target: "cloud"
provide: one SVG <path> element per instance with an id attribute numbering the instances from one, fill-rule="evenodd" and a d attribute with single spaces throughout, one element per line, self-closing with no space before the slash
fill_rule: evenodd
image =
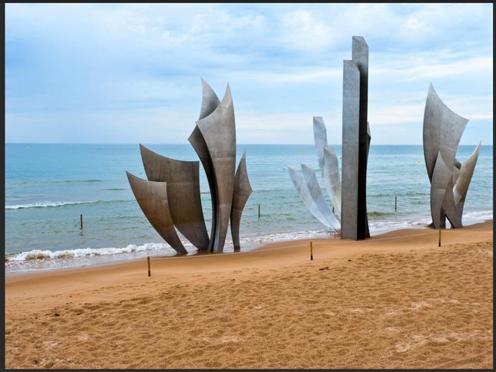
<path id="1" fill-rule="evenodd" d="M 162 142 L 184 142 L 185 134 L 196 118 L 201 98 L 200 76 L 206 79 L 222 93 L 227 81 L 231 83 L 240 130 L 247 142 L 311 143 L 311 116 L 320 115 L 336 129 L 333 136 L 340 137 L 342 94 L 342 60 L 351 58 L 351 35 L 364 35 L 370 48 L 369 109 L 371 125 L 400 128 L 421 121 L 428 85 L 432 82 L 442 97 L 456 112 L 492 125 L 492 8 L 489 4 L 181 4 L 6 4 L 6 141 L 67 141 L 132 142 L 138 139 L 156 139 Z M 402 140 L 400 133 L 378 130 L 374 142 Z M 490 125 L 479 125 L 480 134 L 489 137 Z"/>

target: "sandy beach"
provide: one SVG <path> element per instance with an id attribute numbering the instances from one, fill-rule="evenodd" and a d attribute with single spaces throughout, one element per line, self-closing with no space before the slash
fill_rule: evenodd
<path id="1" fill-rule="evenodd" d="M 438 232 L 430 229 L 401 230 L 374 237 L 366 241 L 313 240 L 313 262 L 309 258 L 309 240 L 276 243 L 247 253 L 160 258 L 151 258 L 152 277 L 147 276 L 146 260 L 106 266 L 13 276 L 6 279 L 6 367 L 11 368 L 244 368 L 493 368 L 492 221 L 460 229 L 442 231 L 442 246 L 438 248 Z"/>

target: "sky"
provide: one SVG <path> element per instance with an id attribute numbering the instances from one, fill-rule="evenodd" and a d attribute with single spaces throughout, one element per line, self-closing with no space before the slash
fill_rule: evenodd
<path id="1" fill-rule="evenodd" d="M 428 87 L 431 82 L 442 100 L 454 111 L 470 120 L 461 139 L 461 144 L 492 144 L 493 114 L 493 20 L 491 4 L 6 4 L 6 142 L 55 143 L 186 143 L 200 112 L 201 98 L 201 78 L 209 82 L 221 99 L 228 82 L 231 88 L 236 116 L 237 142 L 245 144 L 313 144 L 312 116 L 322 116 L 326 124 L 329 144 L 341 144 L 343 59 L 351 59 L 352 35 L 365 37 L 369 47 L 369 89 L 368 116 L 373 144 L 422 144 L 422 122 Z"/>

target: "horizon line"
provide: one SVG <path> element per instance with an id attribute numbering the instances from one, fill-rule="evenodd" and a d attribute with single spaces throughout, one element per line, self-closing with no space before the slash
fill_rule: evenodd
<path id="1" fill-rule="evenodd" d="M 4 142 L 5 145 L 19 144 L 30 145 L 137 145 L 141 144 L 152 145 L 191 145 L 188 142 L 184 143 L 160 143 L 138 142 L 117 142 L 113 143 L 107 142 Z M 237 146 L 242 145 L 244 146 L 249 145 L 251 146 L 256 145 L 266 146 L 275 145 L 289 145 L 296 146 L 309 145 L 314 146 L 314 143 L 238 143 Z M 383 143 L 375 144 L 371 143 L 371 146 L 423 146 L 423 144 L 409 144 L 399 143 L 391 144 Z M 481 147 L 484 146 L 493 146 L 493 144 L 485 144 L 481 143 Z M 343 144 L 335 144 L 331 143 L 328 145 L 335 146 L 340 146 Z M 470 144 L 459 144 L 459 146 L 473 146 Z M 475 146 L 478 144 L 472 144 Z"/>

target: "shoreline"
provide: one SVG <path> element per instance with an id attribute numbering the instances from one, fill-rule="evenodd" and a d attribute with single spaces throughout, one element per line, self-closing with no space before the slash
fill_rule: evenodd
<path id="1" fill-rule="evenodd" d="M 385 252 L 391 252 L 390 242 L 396 242 L 402 245 L 399 250 L 418 244 L 417 240 L 412 242 L 404 241 L 413 238 L 421 238 L 432 241 L 432 246 L 421 246 L 416 249 L 437 248 L 438 236 L 438 231 L 424 226 L 424 228 L 416 228 L 395 230 L 374 236 L 366 240 L 359 241 L 323 238 L 290 240 L 272 242 L 244 252 L 230 252 L 211 254 L 197 254 L 181 256 L 151 256 L 152 277 L 155 272 L 163 273 L 166 265 L 169 274 L 180 274 L 183 268 L 189 269 L 200 260 L 206 264 L 201 268 L 200 273 L 212 269 L 219 263 L 223 271 L 229 271 L 233 269 L 252 268 L 264 257 L 274 252 L 283 253 L 285 259 L 271 264 L 271 267 L 280 267 L 281 263 L 288 264 L 305 263 L 309 258 L 309 241 L 314 242 L 314 258 L 319 257 L 319 244 L 328 245 L 347 257 L 356 254 L 377 252 L 377 248 Z M 87 276 L 94 274 L 104 275 L 122 272 L 138 275 L 142 273 L 146 275 L 147 269 L 146 256 L 141 258 L 112 262 L 103 263 L 93 266 L 58 268 L 49 270 L 11 273 L 5 276 L 5 283 L 6 289 L 11 286 L 29 282 L 31 278 L 45 281 L 53 278 Z M 461 229 L 452 229 L 442 230 L 443 244 L 452 244 L 460 241 L 456 237 L 463 236 L 463 231 L 471 231 L 486 230 L 490 227 L 492 236 L 492 220 L 486 220 L 485 222 L 472 224 Z M 333 255 L 326 251 L 322 257 L 326 258 L 335 255 L 335 250 Z M 387 248 L 376 246 L 386 243 Z M 353 251 L 361 246 L 364 250 Z M 349 251 L 342 251 L 348 248 L 352 249 Z M 226 263 L 232 264 L 231 268 Z"/>
<path id="2" fill-rule="evenodd" d="M 126 264 L 133 265 L 145 261 L 147 256 L 128 258 L 125 257 L 119 258 L 117 254 L 109 257 L 104 257 L 101 262 L 91 263 L 65 267 L 63 266 L 21 271 L 5 271 L 5 276 L 6 280 L 19 277 L 54 273 L 96 269 L 107 267 L 126 265 Z M 233 252 L 229 251 L 216 254 L 207 254 L 211 256 L 236 254 L 236 255 L 249 253 L 267 249 L 273 246 L 281 245 L 285 245 L 292 242 L 302 242 L 317 241 L 321 240 L 326 241 L 342 240 L 338 237 L 329 238 L 319 237 L 307 238 L 291 240 L 282 240 L 265 243 L 245 251 L 237 252 Z M 403 231 L 423 231 L 428 230 L 435 231 L 426 226 L 424 226 L 393 230 L 381 233 L 374 236 L 370 239 L 379 239 L 385 235 L 393 233 L 400 233 Z M 193 258 L 206 255 L 201 253 L 195 253 L 184 256 L 153 255 L 149 256 L 152 261 L 167 259 Z M 464 227 L 464 229 L 487 223 L 492 223 L 492 219 L 488 219 L 483 222 L 478 222 Z M 79 259 L 91 260 L 95 257 L 77 257 L 70 260 Z M 448 228 L 446 231 L 452 230 Z"/>
<path id="3" fill-rule="evenodd" d="M 20 252 L 6 254 L 5 266 L 5 272 L 8 277 L 39 272 L 48 272 L 113 264 L 135 260 L 146 259 L 146 257 L 174 256 L 175 253 L 166 242 L 149 240 L 139 243 L 132 243 L 121 245 L 108 242 L 94 247 L 78 246 L 71 248 L 60 247 L 51 249 L 41 248 L 26 249 Z M 321 229 L 297 230 L 288 231 L 284 230 L 279 232 L 253 234 L 246 233 L 241 242 L 243 252 L 260 249 L 276 242 L 280 242 L 307 239 L 325 239 L 329 238 L 329 232 Z M 382 221 L 371 221 L 371 235 L 376 236 L 393 231 L 405 229 L 423 229 L 427 227 L 429 219 L 425 217 L 412 218 L 407 220 L 402 216 L 395 216 L 395 218 Z M 492 211 L 479 210 L 467 212 L 465 218 L 466 227 L 492 219 Z M 186 240 L 184 243 L 189 255 L 197 255 L 197 250 Z M 233 253 L 232 244 L 228 241 L 224 253 Z"/>

